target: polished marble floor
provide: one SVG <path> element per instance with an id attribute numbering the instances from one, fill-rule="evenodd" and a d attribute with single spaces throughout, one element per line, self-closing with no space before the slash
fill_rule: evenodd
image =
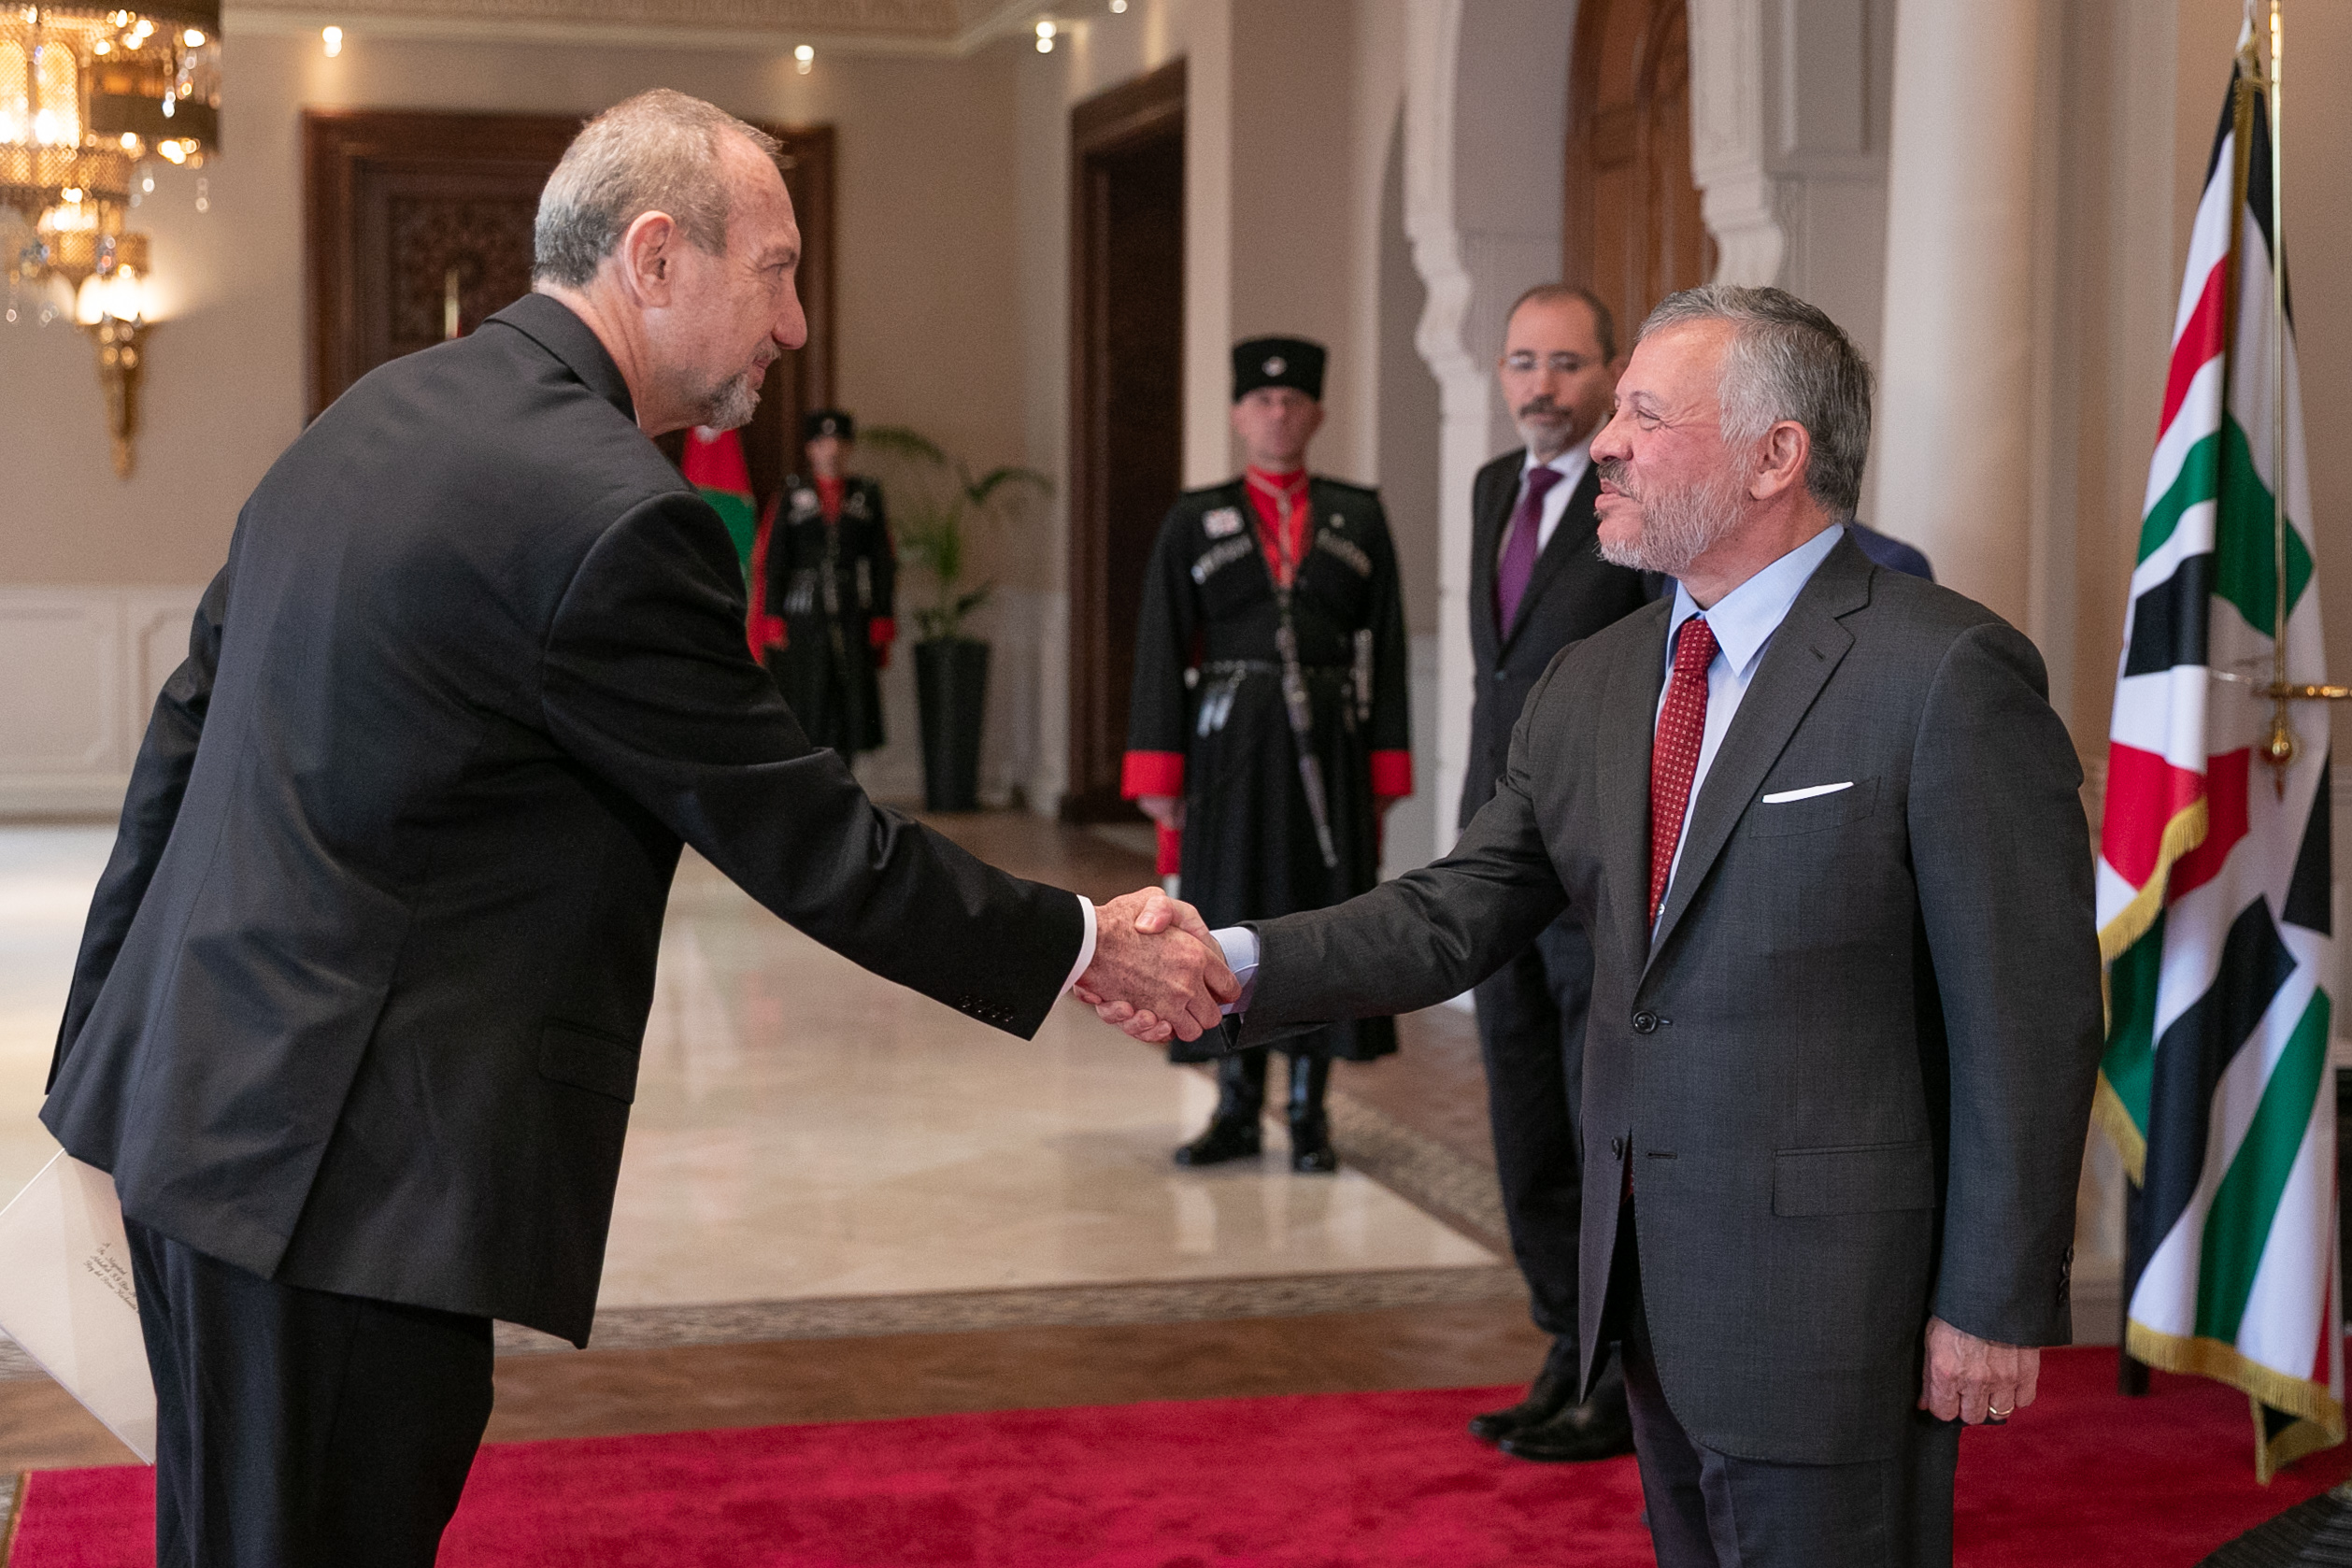
<path id="1" fill-rule="evenodd" d="M 1280 1159 L 1192 1174 L 1173 1167 L 1169 1149 L 1206 1119 L 1214 1093 L 1203 1075 L 1174 1070 L 1065 1000 L 1033 1043 L 1018 1040 L 872 976 L 772 919 L 700 862 L 689 862 L 675 897 L 617 1204 L 603 1298 L 608 1306 L 1491 1264 L 1492 1256 L 1353 1170 L 1330 1179 L 1294 1176 Z"/>
<path id="2" fill-rule="evenodd" d="M 1319 1179 L 1289 1174 L 1276 1133 L 1265 1162 L 1190 1174 L 1173 1167 L 1168 1150 L 1206 1118 L 1213 1091 L 1202 1074 L 1173 1069 L 1065 1001 L 1033 1042 L 1019 1041 L 870 976 L 782 925 L 690 854 L 674 895 L 615 1214 L 601 1304 L 618 1308 L 1417 1269 L 1491 1269 L 1494 1255 L 1355 1170 Z M 0 1190 L 13 1191 L 54 1149 L 35 1116 L 83 912 L 112 835 L 91 827 L 0 828 Z"/>
<path id="3" fill-rule="evenodd" d="M 620 1196 L 597 1344 L 586 1353 L 502 1355 L 493 1440 L 1165 1398 L 1512 1383 L 1529 1375 L 1544 1351 L 1499 1246 L 1476 1046 L 1466 1019 L 1441 1010 L 1400 1020 L 1404 1054 L 1335 1076 L 1333 1106 L 1347 1169 L 1336 1178 L 1297 1178 L 1282 1168 L 1278 1130 L 1261 1165 L 1186 1175 L 1166 1155 L 1207 1112 L 1209 1087 L 1064 1005 L 1032 1045 L 1002 1035 L 874 979 L 785 930 L 691 859 L 675 898 Z M 14 1190 L 54 1149 L 35 1117 L 84 908 L 112 840 L 103 827 L 0 828 L 0 1192 Z M 968 849 L 1032 876 L 1103 898 L 1138 884 L 1149 862 L 1115 840 L 1005 812 L 936 820 Z M 48 1379 L 1 1366 L 0 1470 L 130 1461 L 129 1453 Z M 506 1349 L 548 1348 L 508 1334 Z"/>

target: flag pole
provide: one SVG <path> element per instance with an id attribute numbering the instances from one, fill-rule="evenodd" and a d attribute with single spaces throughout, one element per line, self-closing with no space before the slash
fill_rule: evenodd
<path id="1" fill-rule="evenodd" d="M 2274 570 L 2273 681 L 2265 692 L 2274 703 L 2271 732 L 2263 747 L 2264 759 L 2273 768 L 2275 791 L 2283 801 L 2287 774 L 2300 751 L 2300 742 L 2288 719 L 2292 701 L 2352 701 L 2352 686 L 2329 683 L 2294 683 L 2288 679 L 2287 627 L 2288 619 L 2288 321 L 2284 254 L 2283 113 L 2280 85 L 2283 52 L 2283 0 L 2266 0 L 2271 56 L 2262 81 L 2267 90 L 2266 114 L 2270 135 L 2272 284 L 2271 335 L 2274 404 L 2272 422 Z"/>
<path id="2" fill-rule="evenodd" d="M 2282 112 L 2283 21 L 2280 0 L 2267 0 L 2270 53 L 2267 99 L 2270 137 L 2272 287 L 2271 337 L 2274 404 L 2272 420 L 2274 571 L 2274 620 L 2273 723 L 2265 749 L 2278 797 L 2283 800 L 2287 777 L 2300 746 L 2288 720 L 2287 644 L 2288 566 L 2287 548 L 2287 335 L 2283 229 L 2283 116 Z"/>

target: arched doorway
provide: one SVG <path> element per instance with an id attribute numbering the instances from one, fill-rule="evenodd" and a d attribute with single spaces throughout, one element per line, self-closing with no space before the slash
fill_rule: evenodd
<path id="1" fill-rule="evenodd" d="M 1689 30 L 1685 0 L 1582 0 L 1571 55 L 1562 277 L 1593 289 L 1614 309 L 1624 339 L 1653 306 L 1668 292 L 1704 282 L 1714 272 L 1717 248 L 1705 226 L 1692 174 Z"/>

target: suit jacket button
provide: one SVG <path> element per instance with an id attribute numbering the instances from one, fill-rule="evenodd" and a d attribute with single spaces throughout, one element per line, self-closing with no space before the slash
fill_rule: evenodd
<path id="1" fill-rule="evenodd" d="M 1624 1156 L 1626 1142 L 1622 1136 L 1612 1138 L 1610 1147 L 1613 1159 L 1621 1160 Z"/>
<path id="2" fill-rule="evenodd" d="M 1639 1034 L 1647 1035 L 1653 1033 L 1659 1026 L 1660 1019 L 1654 1012 L 1646 1009 L 1637 1011 L 1633 1014 L 1631 1021 L 1632 1029 Z"/>

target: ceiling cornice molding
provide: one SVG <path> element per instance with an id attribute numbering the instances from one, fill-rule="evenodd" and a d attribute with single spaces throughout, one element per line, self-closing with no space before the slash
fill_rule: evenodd
<path id="1" fill-rule="evenodd" d="M 370 36 L 423 41 L 528 42 L 689 50 L 781 50 L 806 43 L 824 54 L 962 58 L 1029 29 L 1036 17 L 1050 12 L 1032 0 L 364 0 L 326 9 L 315 0 L 232 0 L 221 15 L 222 37 L 313 34 L 332 23 L 356 42 Z"/>

